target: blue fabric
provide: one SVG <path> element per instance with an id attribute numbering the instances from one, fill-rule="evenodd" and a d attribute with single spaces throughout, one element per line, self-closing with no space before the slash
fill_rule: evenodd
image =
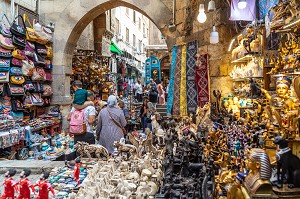
<path id="1" fill-rule="evenodd" d="M 260 19 L 264 19 L 265 17 L 272 7 L 274 7 L 278 2 L 278 0 L 259 0 L 259 15 Z"/>
<path id="2" fill-rule="evenodd" d="M 172 110 L 172 108 L 174 97 L 174 82 L 175 74 L 176 62 L 177 46 L 174 46 L 172 52 L 172 57 L 171 70 L 169 86 L 168 90 L 167 107 L 167 114 L 171 114 Z"/>

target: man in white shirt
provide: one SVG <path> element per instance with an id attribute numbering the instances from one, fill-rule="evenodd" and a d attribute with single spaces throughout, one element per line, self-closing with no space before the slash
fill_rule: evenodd
<path id="1" fill-rule="evenodd" d="M 141 82 L 142 81 L 138 80 L 134 87 L 134 88 L 136 91 L 136 96 L 138 101 L 141 102 L 142 102 L 143 86 L 142 88 Z"/>

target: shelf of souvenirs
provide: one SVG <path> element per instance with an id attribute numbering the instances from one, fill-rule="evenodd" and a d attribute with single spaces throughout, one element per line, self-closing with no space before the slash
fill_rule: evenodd
<path id="1" fill-rule="evenodd" d="M 252 60 L 252 58 L 259 55 L 259 53 L 257 52 L 250 52 L 252 53 L 247 53 L 242 57 L 234 60 L 230 63 L 246 63 Z"/>
<path id="2" fill-rule="evenodd" d="M 287 24 L 284 23 L 284 20 L 280 21 L 278 21 L 277 27 L 275 24 L 271 29 L 275 30 L 276 33 L 282 33 L 291 32 L 295 32 L 295 29 L 300 26 L 300 18 L 299 18 L 295 20 L 294 20 L 291 22 Z"/>
<path id="3" fill-rule="evenodd" d="M 232 78 L 232 81 L 237 82 L 241 82 L 246 81 L 252 78 L 253 79 L 262 79 L 265 77 L 261 76 L 247 76 L 249 77 L 239 78 Z"/>
<path id="4" fill-rule="evenodd" d="M 288 72 L 290 71 L 280 73 L 272 74 L 268 74 L 271 75 L 273 77 L 277 77 L 292 76 L 300 76 L 300 71 L 296 71 L 296 70 L 293 72 Z"/>

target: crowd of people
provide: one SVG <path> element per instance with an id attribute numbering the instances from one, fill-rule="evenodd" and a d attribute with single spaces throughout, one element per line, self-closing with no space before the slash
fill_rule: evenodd
<path id="1" fill-rule="evenodd" d="M 92 91 L 88 91 L 82 88 L 82 83 L 79 81 L 74 81 L 72 85 L 75 92 L 72 106 L 68 118 L 70 122 L 70 133 L 74 135 L 74 145 L 79 141 L 83 141 L 92 144 L 98 143 L 106 148 L 111 155 L 114 150 L 113 141 L 120 141 L 120 139 L 126 137 L 127 132 L 125 127 L 130 119 L 130 112 L 126 106 L 126 104 L 121 97 L 112 94 L 108 98 L 107 102 L 101 101 L 100 103 L 95 100 L 94 94 Z M 157 115 L 156 110 L 156 104 L 165 104 L 166 94 L 162 81 L 154 82 L 152 78 L 147 86 L 142 86 L 140 79 L 133 85 L 132 91 L 137 102 L 141 102 L 139 114 L 142 134 L 147 127 L 152 130 L 151 117 Z M 101 108 L 96 110 L 95 105 L 97 103 Z M 96 125 L 96 129 L 92 128 Z"/>

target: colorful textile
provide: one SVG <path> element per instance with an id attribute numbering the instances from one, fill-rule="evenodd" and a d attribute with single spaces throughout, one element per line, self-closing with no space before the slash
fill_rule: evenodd
<path id="1" fill-rule="evenodd" d="M 246 8 L 242 9 L 240 9 L 238 8 L 238 4 L 239 0 L 232 0 L 231 3 L 231 7 L 230 20 L 235 21 L 254 21 L 256 18 L 256 2 L 255 0 L 247 1 L 247 5 Z"/>
<path id="2" fill-rule="evenodd" d="M 183 116 L 187 116 L 187 100 L 186 76 L 186 56 L 187 46 L 183 44 L 182 49 L 181 67 L 181 72 L 180 89 L 180 115 Z"/>
<path id="3" fill-rule="evenodd" d="M 172 60 L 170 74 L 170 78 L 168 91 L 167 106 L 167 114 L 171 114 L 172 110 L 172 108 L 174 97 L 174 79 L 175 75 L 176 61 L 177 50 L 177 46 L 174 46 L 172 52 Z"/>
<path id="4" fill-rule="evenodd" d="M 277 5 L 278 1 L 279 0 L 261 0 L 257 1 L 259 2 L 259 17 L 260 19 L 264 19 L 267 14 L 270 10 L 270 9 L 276 5 Z"/>
<path id="5" fill-rule="evenodd" d="M 202 107 L 207 103 L 205 102 L 209 102 L 209 89 L 208 70 L 208 54 L 203 54 L 198 57 L 198 59 L 196 69 L 196 78 L 198 97 L 198 106 Z"/>
<path id="6" fill-rule="evenodd" d="M 197 87 L 195 83 L 195 79 L 196 71 L 195 72 L 196 66 L 196 61 L 197 45 L 197 41 L 192 41 L 187 44 L 187 54 L 186 73 L 186 81 L 187 105 L 187 109 L 188 113 L 195 113 L 198 105 L 197 102 Z"/>
<path id="7" fill-rule="evenodd" d="M 175 71 L 174 86 L 174 93 L 173 110 L 173 117 L 178 118 L 180 117 L 180 94 L 181 74 L 181 66 L 182 50 L 182 46 L 178 46 L 176 58 L 176 67 Z"/>

